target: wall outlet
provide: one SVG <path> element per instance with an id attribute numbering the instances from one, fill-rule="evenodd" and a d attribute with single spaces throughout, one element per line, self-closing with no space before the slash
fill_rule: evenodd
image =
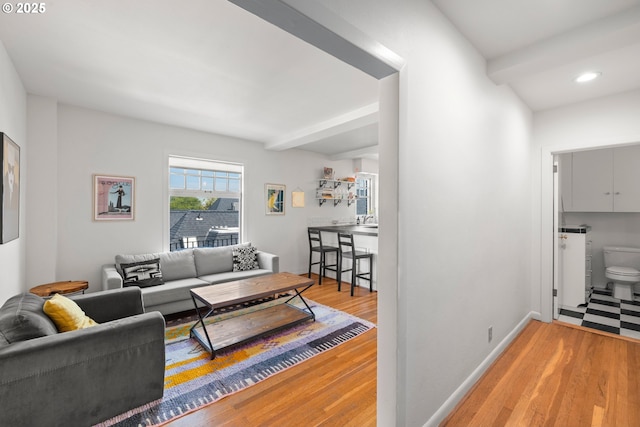
<path id="1" fill-rule="evenodd" d="M 493 331 L 493 327 L 491 326 L 489 326 L 488 331 L 488 342 L 490 343 L 492 341 Z"/>

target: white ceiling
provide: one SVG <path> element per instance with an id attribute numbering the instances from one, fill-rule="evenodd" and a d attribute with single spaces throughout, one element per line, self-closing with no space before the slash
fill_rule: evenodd
<path id="1" fill-rule="evenodd" d="M 0 37 L 29 93 L 56 98 L 61 102 L 142 119 L 263 142 L 268 149 L 304 148 L 337 158 L 376 157 L 378 81 L 224 0 L 161 1 L 157 0 L 48 0 L 44 15 L 0 14 Z M 487 60 L 487 75 L 498 84 L 509 84 L 534 111 L 640 88 L 640 0 L 432 0 Z M 585 70 L 601 70 L 603 78 L 581 87 L 572 82 L 572 77 Z"/>
<path id="2" fill-rule="evenodd" d="M 509 84 L 530 108 L 537 111 L 640 88 L 640 0 L 432 0 L 454 24 L 488 60 L 487 73 L 497 84 Z M 571 80 L 582 72 L 591 70 L 603 72 L 601 78 L 588 84 L 579 86 Z"/>

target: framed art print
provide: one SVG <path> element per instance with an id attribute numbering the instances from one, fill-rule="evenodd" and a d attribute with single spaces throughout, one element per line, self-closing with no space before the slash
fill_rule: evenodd
<path id="1" fill-rule="evenodd" d="M 134 220 L 135 216 L 135 178 L 131 177 L 100 175 L 93 175 L 94 208 L 93 209 L 95 221 L 105 221 Z"/>
<path id="2" fill-rule="evenodd" d="M 2 211 L 0 215 L 0 243 L 4 244 L 19 237 L 20 195 L 20 147 L 14 142 L 4 133 L 0 133 L 0 137 L 2 144 L 1 156 L 3 181 L 2 186 Z"/>
<path id="3" fill-rule="evenodd" d="M 266 215 L 285 215 L 285 185 L 275 184 L 266 184 L 265 187 L 266 209 Z"/>

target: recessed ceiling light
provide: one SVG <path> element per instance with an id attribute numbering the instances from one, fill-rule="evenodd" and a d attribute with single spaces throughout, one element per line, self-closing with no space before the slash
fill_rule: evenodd
<path id="1" fill-rule="evenodd" d="M 595 72 L 587 72 L 580 75 L 573 79 L 577 83 L 584 83 L 592 81 L 596 79 L 602 75 L 602 73 L 601 72 L 597 72 L 593 71 Z"/>

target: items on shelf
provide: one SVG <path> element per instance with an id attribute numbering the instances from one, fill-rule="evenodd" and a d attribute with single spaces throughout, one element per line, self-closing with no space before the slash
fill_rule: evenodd
<path id="1" fill-rule="evenodd" d="M 355 184 L 355 178 L 344 178 L 340 180 L 324 179 L 319 179 L 319 185 L 317 189 L 317 198 L 321 207 L 327 200 L 333 200 L 336 207 L 343 200 L 347 200 L 348 207 L 357 199 L 357 195 L 355 191 L 352 191 Z M 325 176 L 326 174 L 326 168 L 325 169 Z"/>

